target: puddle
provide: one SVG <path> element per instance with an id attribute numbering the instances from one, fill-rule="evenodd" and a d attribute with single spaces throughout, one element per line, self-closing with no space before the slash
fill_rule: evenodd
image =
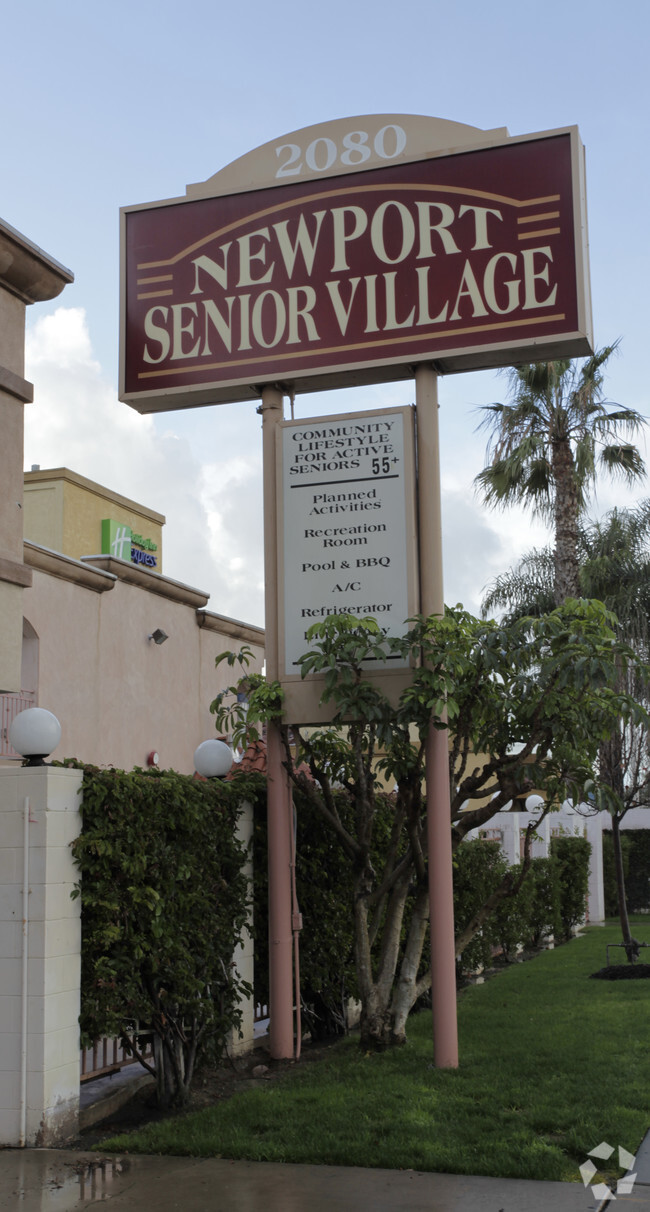
<path id="1" fill-rule="evenodd" d="M 130 1164 L 128 1159 L 114 1158 L 80 1159 L 76 1161 L 60 1161 L 42 1158 L 42 1165 L 34 1164 L 39 1154 L 33 1153 L 28 1158 L 20 1157 L 18 1165 L 18 1184 L 12 1193 L 16 1201 L 16 1208 L 23 1207 L 26 1212 L 66 1212 L 92 1203 L 109 1201 L 117 1192 Z"/>

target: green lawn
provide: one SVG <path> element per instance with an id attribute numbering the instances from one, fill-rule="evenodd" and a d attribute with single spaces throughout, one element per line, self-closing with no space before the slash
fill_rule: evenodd
<path id="1" fill-rule="evenodd" d="M 459 997 L 460 1068 L 454 1072 L 434 1070 L 429 1012 L 410 1019 L 408 1046 L 382 1055 L 362 1056 L 354 1036 L 333 1047 L 321 1061 L 290 1070 L 287 1076 L 234 1096 L 210 1109 L 178 1117 L 102 1142 L 103 1150 L 221 1157 L 283 1162 L 358 1165 L 551 1180 L 580 1181 L 577 1167 L 603 1139 L 635 1153 L 650 1123 L 649 981 L 589 981 L 589 975 L 605 965 L 605 943 L 621 939 L 616 923 L 593 928 L 569 944 L 512 967 L 486 983 L 463 991 Z M 650 942 L 650 918 L 640 919 L 635 934 Z M 601 1171 L 608 1179 L 618 1172 Z"/>

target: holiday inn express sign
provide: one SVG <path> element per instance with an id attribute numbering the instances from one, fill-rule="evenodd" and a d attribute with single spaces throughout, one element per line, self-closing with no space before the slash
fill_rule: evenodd
<path id="1" fill-rule="evenodd" d="M 587 265 L 583 150 L 576 127 L 512 138 L 504 130 L 486 131 L 434 119 L 384 115 L 331 122 L 286 136 L 248 154 L 200 185 L 190 186 L 185 197 L 122 209 L 121 399 L 144 412 L 255 398 L 265 383 L 280 382 L 296 392 L 412 377 L 413 366 L 426 361 L 445 373 L 590 352 L 590 312 Z"/>

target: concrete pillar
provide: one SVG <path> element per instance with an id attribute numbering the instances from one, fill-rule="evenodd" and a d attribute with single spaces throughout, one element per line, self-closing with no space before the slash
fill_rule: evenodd
<path id="1" fill-rule="evenodd" d="M 503 848 L 509 866 L 518 866 L 521 860 L 520 847 L 520 836 L 521 820 L 519 812 L 505 811 L 498 814 L 489 824 L 504 830 Z"/>
<path id="2" fill-rule="evenodd" d="M 22 635 L 22 589 L 31 584 L 32 571 L 23 563 L 23 406 L 33 398 L 33 386 L 24 379 L 24 338 L 26 305 L 55 298 L 73 278 L 72 274 L 12 228 L 0 220 L 0 435 L 0 591 L 0 693 L 20 691 Z"/>
<path id="3" fill-rule="evenodd" d="M 602 834 L 604 820 L 607 824 L 607 817 L 605 813 L 586 817 L 586 836 L 592 848 L 590 857 L 588 893 L 588 920 L 591 925 L 605 922 L 605 908 L 603 866 L 603 841 Z"/>
<path id="4" fill-rule="evenodd" d="M 80 901 L 70 899 L 78 875 L 69 846 L 81 829 L 81 770 L 45 767 L 0 767 L 0 1146 L 51 1146 L 75 1135 L 78 1127 L 80 1065 L 78 1020 L 80 1005 Z M 25 834 L 27 838 L 27 927 L 24 912 Z"/>

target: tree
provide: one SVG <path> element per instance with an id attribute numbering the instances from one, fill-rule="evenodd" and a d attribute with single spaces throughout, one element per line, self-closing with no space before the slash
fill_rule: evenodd
<path id="1" fill-rule="evenodd" d="M 631 483 L 646 475 L 644 463 L 636 446 L 625 440 L 640 431 L 644 419 L 633 409 L 616 406 L 603 397 L 603 371 L 617 344 L 607 346 L 580 363 L 567 360 L 521 365 L 510 370 L 510 402 L 486 405 L 483 425 L 492 430 L 487 449 L 487 465 L 474 480 L 489 506 L 520 504 L 549 521 L 554 525 L 554 605 L 579 595 L 578 525 L 596 477 L 598 467 Z"/>
<path id="2" fill-rule="evenodd" d="M 578 540 L 579 584 L 583 596 L 600 599 L 616 615 L 616 635 L 633 647 L 639 659 L 636 663 L 617 670 L 617 687 L 628 691 L 639 701 L 650 703 L 647 664 L 649 653 L 650 582 L 650 500 L 633 509 L 616 509 L 580 531 Z M 628 720 L 616 722 L 609 736 L 601 740 L 599 751 L 599 770 L 601 783 L 609 792 L 606 805 L 612 817 L 612 833 L 619 912 L 624 946 L 631 961 L 636 950 L 628 919 L 620 830 L 623 819 L 632 807 L 648 806 L 650 795 L 649 739 L 645 721 L 636 724 Z M 553 591 L 553 561 L 551 549 L 547 548 L 528 553 L 515 568 L 495 579 L 484 597 L 482 611 L 484 615 L 495 609 L 506 610 L 505 620 L 512 620 L 527 614 L 541 614 L 551 608 Z"/>
<path id="3" fill-rule="evenodd" d="M 307 631 L 310 649 L 300 660 L 302 676 L 318 673 L 324 677 L 323 701 L 332 704 L 332 728 L 307 733 L 283 718 L 281 687 L 249 673 L 247 708 L 237 699 L 239 682 L 222 692 L 212 704 L 218 730 L 232 731 L 234 740 L 255 739 L 257 725 L 272 718 L 280 724 L 287 772 L 329 825 L 351 870 L 356 972 L 361 1002 L 361 1048 L 373 1050 L 404 1041 L 407 1015 L 431 979 L 422 968 L 422 954 L 428 919 L 427 842 L 423 774 L 424 745 L 430 723 L 448 730 L 452 847 L 514 799 L 543 788 L 545 799 L 540 818 L 528 827 L 524 862 L 517 873 L 509 871 L 457 940 L 459 953 L 502 899 L 517 892 L 529 866 L 533 831 L 545 814 L 568 797 L 600 792 L 592 771 L 599 739 L 609 733 L 617 716 L 635 717 L 639 711 L 630 696 L 611 688 L 616 664 L 635 660 L 632 652 L 615 638 L 609 617 L 602 604 L 574 601 L 544 617 L 506 625 L 476 619 L 461 609 L 447 610 L 444 617 L 417 618 L 403 640 L 386 638 L 375 620 L 333 615 Z M 412 658 L 414 676 L 396 704 L 384 697 L 364 674 L 368 661 L 383 661 L 391 651 Z M 380 776 L 396 782 L 391 804 L 392 826 L 379 860 L 372 853 L 381 798 Z M 339 814 L 334 789 L 346 788 L 354 809 L 349 820 Z M 249 652 L 223 654 L 232 666 L 247 667 Z"/>

